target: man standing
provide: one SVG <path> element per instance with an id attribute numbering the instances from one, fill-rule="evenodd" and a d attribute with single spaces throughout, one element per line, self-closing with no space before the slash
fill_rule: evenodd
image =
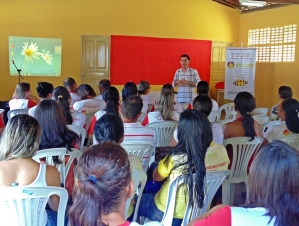
<path id="1" fill-rule="evenodd" d="M 190 58 L 187 54 L 183 54 L 180 59 L 180 63 L 182 67 L 182 68 L 177 70 L 174 76 L 173 83 L 171 84 L 175 87 L 178 86 L 177 100 L 179 103 L 183 103 L 188 104 L 192 102 L 194 93 L 194 88 L 200 80 L 198 72 L 196 69 L 189 68 Z"/>

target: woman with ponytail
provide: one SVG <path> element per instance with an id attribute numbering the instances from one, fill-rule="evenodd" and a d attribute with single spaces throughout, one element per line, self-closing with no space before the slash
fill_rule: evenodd
<path id="1" fill-rule="evenodd" d="M 72 110 L 70 110 L 71 101 L 71 97 L 68 91 L 65 87 L 61 86 L 59 86 L 54 89 L 52 98 L 59 104 L 63 112 L 63 114 L 65 117 L 67 125 L 76 125 L 84 127 L 85 125 L 86 120 L 86 116 L 82 113 Z"/>
<path id="2" fill-rule="evenodd" d="M 118 90 L 115 87 L 111 86 L 107 88 L 106 88 L 103 94 L 103 99 L 106 103 L 106 108 L 95 113 L 95 114 L 92 119 L 91 123 L 88 130 L 89 138 L 91 138 L 94 131 L 94 127 L 97 121 L 98 120 L 104 115 L 108 113 L 113 114 L 119 116 L 118 107 L 119 109 L 119 100 L 120 98 Z"/>
<path id="3" fill-rule="evenodd" d="M 126 200 L 133 194 L 133 184 L 131 176 L 131 168 L 127 153 L 120 145 L 110 142 L 106 142 L 92 146 L 86 151 L 82 155 L 77 166 L 77 175 L 73 195 L 73 204 L 69 211 L 69 221 L 72 226 L 102 226 L 107 225 L 132 226 L 136 226 L 139 224 L 126 221 L 125 216 L 125 206 Z M 158 223 L 152 222 L 146 225 L 150 226 L 161 225 Z"/>
<path id="4" fill-rule="evenodd" d="M 299 105 L 298 100 L 290 98 L 292 99 L 287 99 L 283 101 L 281 105 L 278 106 L 278 116 L 281 120 L 281 123 L 277 125 L 272 126 L 271 128 L 265 127 L 263 133 L 263 137 L 264 137 L 270 142 L 271 142 L 276 139 L 293 134 L 298 134 L 299 132 L 299 120 L 298 115 L 299 109 Z"/>

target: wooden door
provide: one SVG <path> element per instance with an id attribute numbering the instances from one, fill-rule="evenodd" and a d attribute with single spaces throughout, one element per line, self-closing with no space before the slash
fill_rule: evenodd
<path id="1" fill-rule="evenodd" d="M 98 84 L 101 79 L 110 79 L 110 37 L 106 36 L 82 36 L 81 55 L 81 83 L 89 84 L 97 93 L 99 93 Z"/>

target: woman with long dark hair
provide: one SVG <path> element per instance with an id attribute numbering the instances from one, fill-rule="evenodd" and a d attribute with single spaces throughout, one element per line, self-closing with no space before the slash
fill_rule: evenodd
<path id="1" fill-rule="evenodd" d="M 203 205 L 204 191 L 204 181 L 206 173 L 205 158 L 207 150 L 211 144 L 213 138 L 210 123 L 207 117 L 201 112 L 194 110 L 185 110 L 181 115 L 178 126 L 178 144 L 167 153 L 166 157 L 159 162 L 158 166 L 153 173 L 153 181 L 165 181 L 158 193 L 147 193 L 142 196 L 138 214 L 140 216 L 144 216 L 152 220 L 161 221 L 165 212 L 169 186 L 171 182 L 178 177 L 184 175 L 189 188 L 188 190 L 189 202 L 193 203 L 193 193 L 196 192 L 197 201 L 201 207 Z M 174 218 L 172 225 L 180 225 L 184 216 L 187 205 L 185 186 L 181 186 L 177 193 L 175 205 Z M 196 183 L 195 189 L 193 192 L 193 171 L 195 173 Z"/>
<path id="2" fill-rule="evenodd" d="M 82 155 L 77 166 L 77 174 L 73 197 L 73 204 L 69 211 L 69 219 L 72 226 L 94 226 L 115 225 L 126 226 L 133 225 L 137 226 L 137 223 L 131 223 L 125 220 L 125 206 L 126 200 L 133 194 L 133 184 L 131 174 L 131 167 L 128 155 L 124 149 L 118 144 L 110 142 L 106 142 L 92 146 L 86 151 Z M 152 222 L 148 225 L 159 225 L 161 224 Z"/>
<path id="3" fill-rule="evenodd" d="M 262 148 L 255 159 L 250 170 L 248 183 L 249 195 L 245 205 L 241 207 L 232 207 L 221 205 L 215 207 L 206 213 L 189 223 L 188 226 L 206 226 L 210 225 L 217 226 L 227 226 L 236 225 L 249 226 L 253 225 L 264 226 L 285 226 L 298 225 L 299 219 L 299 183 L 298 179 L 299 169 L 299 155 L 298 151 L 281 141 L 273 141 Z"/>
<path id="4" fill-rule="evenodd" d="M 269 142 L 271 142 L 276 139 L 293 134 L 298 134 L 299 132 L 299 120 L 298 116 L 299 110 L 299 102 L 295 99 L 290 98 L 292 99 L 287 99 L 282 102 L 282 104 L 278 106 L 278 116 L 281 120 L 281 124 L 275 125 L 269 128 L 268 127 L 264 128 L 263 135 Z"/>

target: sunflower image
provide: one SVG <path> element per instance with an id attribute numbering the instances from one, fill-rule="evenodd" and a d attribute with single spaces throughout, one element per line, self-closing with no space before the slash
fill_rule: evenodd
<path id="1" fill-rule="evenodd" d="M 23 42 L 24 44 L 25 45 L 21 48 L 23 48 L 20 55 L 25 56 L 25 60 L 29 63 L 33 64 L 33 59 L 38 60 L 39 60 L 39 58 L 42 53 L 38 52 L 38 45 L 37 47 L 36 43 L 31 42 L 30 46 L 28 42 Z"/>
<path id="2" fill-rule="evenodd" d="M 51 56 L 49 49 L 48 51 L 44 50 L 42 50 L 43 54 L 42 52 L 41 57 L 44 61 L 45 60 L 46 63 L 50 65 L 52 65 L 52 61 L 53 59 L 52 54 Z"/>

